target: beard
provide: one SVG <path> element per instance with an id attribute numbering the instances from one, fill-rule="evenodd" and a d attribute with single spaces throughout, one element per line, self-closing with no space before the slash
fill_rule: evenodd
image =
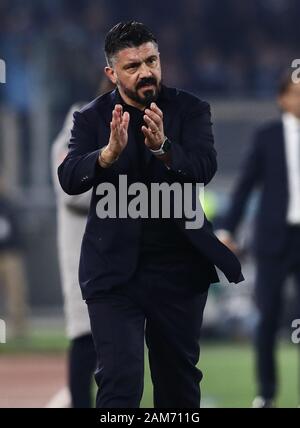
<path id="1" fill-rule="evenodd" d="M 124 87 L 122 88 L 125 94 L 133 101 L 143 106 L 149 106 L 151 103 L 156 101 L 159 95 L 161 88 L 161 82 L 157 82 L 157 79 L 153 77 L 148 77 L 150 78 L 145 78 L 140 81 L 136 86 L 134 90 Z M 153 85 L 154 87 L 143 91 L 142 95 L 139 94 L 139 90 L 149 84 Z"/>

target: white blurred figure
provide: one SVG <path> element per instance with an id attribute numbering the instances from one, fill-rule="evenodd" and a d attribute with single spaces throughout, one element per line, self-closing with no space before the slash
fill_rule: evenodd
<path id="1" fill-rule="evenodd" d="M 96 366 L 96 356 L 91 332 L 90 323 L 87 307 L 82 297 L 78 280 L 78 272 L 81 242 L 85 229 L 92 191 L 88 191 L 84 194 L 71 196 L 66 194 L 58 183 L 57 169 L 67 154 L 73 122 L 73 114 L 87 103 L 79 103 L 72 106 L 66 117 L 63 127 L 53 144 L 51 157 L 53 181 L 57 199 L 57 229 L 59 260 L 64 301 L 67 337 L 71 340 L 69 352 L 68 376 L 69 392 L 64 389 L 58 392 L 57 396 L 51 405 L 59 407 L 70 407 L 68 403 L 75 408 L 87 408 L 92 407 L 91 387 Z M 105 76 L 99 84 L 98 93 L 102 94 L 115 88 Z"/>
<path id="2" fill-rule="evenodd" d="M 70 110 L 66 118 L 63 128 L 57 137 L 52 147 L 52 172 L 57 201 L 57 232 L 59 260 L 62 286 L 63 290 L 65 318 L 66 322 L 66 333 L 71 342 L 69 352 L 68 380 L 70 392 L 71 406 L 75 408 L 90 408 L 92 403 L 91 390 L 93 376 L 96 365 L 96 357 L 90 327 L 90 322 L 86 305 L 82 298 L 78 280 L 78 271 L 81 243 L 85 228 L 91 195 L 91 191 L 77 196 L 70 196 L 63 192 L 58 182 L 57 173 L 57 168 L 67 154 L 71 133 L 73 113 L 84 105 L 76 104 Z M 69 397 L 65 390 L 63 395 L 59 394 L 59 400 L 55 400 L 55 406 L 65 407 Z"/>

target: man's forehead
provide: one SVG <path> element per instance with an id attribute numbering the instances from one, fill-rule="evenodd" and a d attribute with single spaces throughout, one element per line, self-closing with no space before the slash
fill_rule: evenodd
<path id="1" fill-rule="evenodd" d="M 153 43 L 152 42 L 148 42 L 136 47 L 130 47 L 123 49 L 118 52 L 116 56 L 117 58 L 117 62 L 125 62 L 137 61 L 142 60 L 152 55 L 158 55 L 158 50 L 157 46 Z"/>

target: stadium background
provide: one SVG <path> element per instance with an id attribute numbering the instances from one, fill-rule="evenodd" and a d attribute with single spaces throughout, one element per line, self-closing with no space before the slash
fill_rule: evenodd
<path id="1" fill-rule="evenodd" d="M 56 249 L 55 201 L 50 174 L 49 155 L 52 142 L 60 130 L 69 107 L 75 102 L 94 99 L 104 65 L 103 38 L 109 28 L 121 20 L 135 19 L 148 25 L 158 37 L 162 61 L 164 83 L 194 92 L 211 103 L 219 167 L 217 175 L 208 189 L 207 210 L 213 219 L 225 209 L 233 183 L 254 130 L 259 124 L 278 115 L 274 101 L 277 80 L 282 71 L 290 68 L 292 61 L 300 55 L 299 48 L 300 30 L 298 19 L 300 15 L 300 2 L 295 0 L 171 0 L 145 2 L 105 0 L 0 0 L 0 58 L 6 62 L 6 84 L 0 84 L 0 160 L 1 174 L 13 201 L 21 237 L 21 248 L 25 263 L 28 287 L 29 323 L 27 337 L 22 339 L 10 338 L 8 325 L 8 344 L 0 344 L 0 372 L 1 358 L 26 352 L 60 352 L 63 359 L 66 342 L 63 336 L 63 317 Z M 241 288 L 217 286 L 212 289 L 206 313 L 202 368 L 208 367 L 203 386 L 208 405 L 233 407 L 249 405 L 254 393 L 253 360 L 249 346 L 256 318 L 251 296 L 253 281 L 253 264 L 248 254 L 244 260 L 247 284 Z M 282 324 L 282 370 L 284 374 L 281 404 L 292 407 L 297 402 L 297 354 L 294 346 L 290 344 L 290 322 L 293 317 L 293 305 L 288 304 Z M 255 209 L 255 196 L 249 206 L 246 225 L 241 232 L 240 239 L 246 249 L 251 230 L 252 215 Z M 7 389 L 0 387 L 0 406 L 14 406 L 15 389 L 11 390 L 11 400 L 7 398 Z M 5 294 L 0 286 L 0 318 L 6 319 Z M 288 289 L 287 303 L 293 303 L 292 289 Z M 143 405 L 149 405 L 150 393 L 148 393 Z M 5 363 L 2 359 L 2 369 L 5 373 Z"/>

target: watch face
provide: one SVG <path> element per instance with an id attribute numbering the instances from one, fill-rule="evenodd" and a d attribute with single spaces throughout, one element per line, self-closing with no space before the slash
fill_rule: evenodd
<path id="1" fill-rule="evenodd" d="M 169 151 L 171 147 L 171 143 L 169 139 L 166 139 L 162 147 L 162 148 L 164 152 L 165 153 Z"/>

